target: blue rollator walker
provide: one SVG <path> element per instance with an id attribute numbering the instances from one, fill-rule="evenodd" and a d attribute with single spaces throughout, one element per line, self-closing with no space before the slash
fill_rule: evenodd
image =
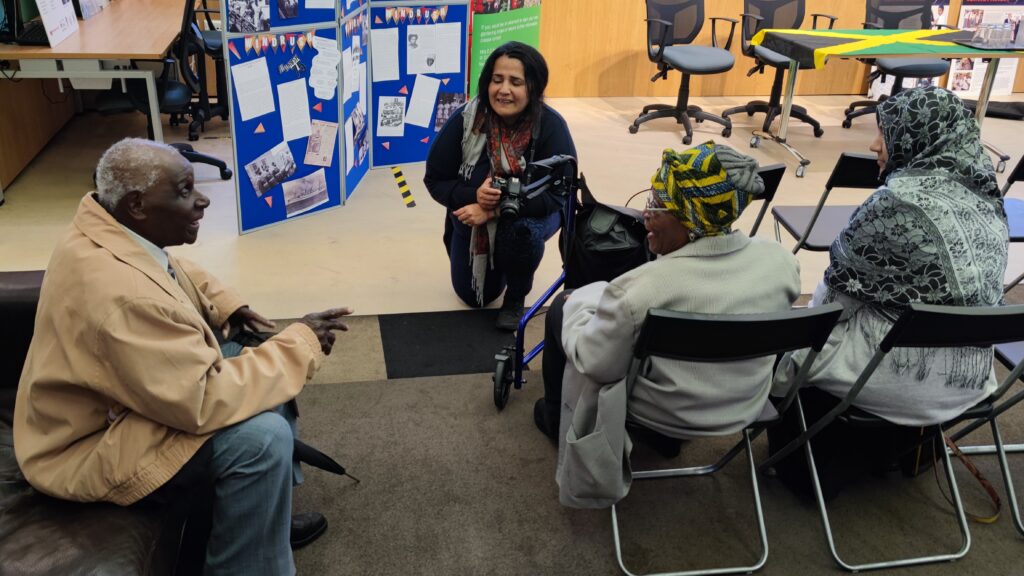
<path id="1" fill-rule="evenodd" d="M 598 205 L 586 186 L 585 179 L 578 175 L 576 159 L 567 155 L 559 155 L 531 164 L 534 169 L 543 169 L 544 177 L 526 186 L 524 192 L 529 191 L 531 197 L 545 191 L 565 196 L 565 205 L 563 209 L 563 225 L 560 238 L 560 250 L 563 257 L 563 270 L 559 277 L 527 311 L 519 321 L 514 344 L 507 346 L 495 355 L 496 367 L 492 378 L 494 404 L 501 411 L 508 403 L 511 388 L 521 389 L 524 383 L 523 370 L 543 349 L 544 343 L 540 342 L 527 352 L 524 341 L 526 326 L 562 287 L 566 286 L 568 277 L 570 288 L 595 280 L 612 278 L 592 278 L 588 275 L 569 268 L 574 259 L 569 255 L 574 248 L 576 218 Z M 624 216 L 642 229 L 642 217 L 639 211 L 601 205 L 612 218 L 604 220 L 612 227 L 616 218 Z M 631 249 L 642 249 L 645 259 L 647 253 L 643 238 L 632 240 Z M 608 267 L 612 277 L 623 271 Z M 582 192 L 582 203 L 577 200 L 577 193 Z"/>
<path id="2" fill-rule="evenodd" d="M 544 349 L 544 339 L 523 355 L 525 350 L 524 335 L 526 326 L 565 283 L 565 272 L 563 263 L 562 272 L 556 280 L 519 320 L 519 325 L 515 332 L 515 345 L 507 345 L 495 357 L 496 364 L 494 377 L 495 405 L 501 411 L 508 403 L 513 383 L 518 390 L 525 381 L 522 376 L 522 369 Z M 575 215 L 575 197 L 580 186 L 576 159 L 567 155 L 559 155 L 530 164 L 531 168 L 537 167 L 547 169 L 548 173 L 540 179 L 529 184 L 523 192 L 535 195 L 550 191 L 557 193 L 561 191 L 565 194 L 565 206 L 562 210 L 562 242 L 571 238 L 572 226 Z"/>

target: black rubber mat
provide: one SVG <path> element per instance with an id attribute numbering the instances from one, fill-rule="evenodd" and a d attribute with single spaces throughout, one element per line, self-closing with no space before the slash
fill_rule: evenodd
<path id="1" fill-rule="evenodd" d="M 495 370 L 495 355 L 508 345 L 514 345 L 514 334 L 495 329 L 497 309 L 384 315 L 378 316 L 388 379 L 464 374 L 489 373 Z M 541 322 L 541 317 L 530 322 Z M 526 343 L 530 346 L 536 343 Z"/>

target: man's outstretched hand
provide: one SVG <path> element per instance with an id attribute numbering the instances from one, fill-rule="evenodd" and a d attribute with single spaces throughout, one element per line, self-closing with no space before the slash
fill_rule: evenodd
<path id="1" fill-rule="evenodd" d="M 316 313 L 311 313 L 304 316 L 300 321 L 310 327 L 316 335 L 320 343 L 323 352 L 326 356 L 330 354 L 336 338 L 334 332 L 335 330 L 348 331 L 348 325 L 340 319 L 346 316 L 352 314 L 353 310 L 351 308 L 343 307 Z"/>

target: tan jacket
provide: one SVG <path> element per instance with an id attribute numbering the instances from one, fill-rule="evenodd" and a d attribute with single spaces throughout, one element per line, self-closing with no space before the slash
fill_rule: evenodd
<path id="1" fill-rule="evenodd" d="M 297 322 L 257 348 L 248 348 L 236 358 L 224 359 L 211 326 L 220 327 L 244 302 L 194 263 L 171 257 L 178 283 L 89 195 L 85 196 L 70 227 L 53 252 L 43 283 L 33 338 L 18 389 L 14 418 L 14 449 L 22 471 L 34 487 L 52 496 L 77 501 L 108 501 L 122 505 L 134 503 L 167 482 L 214 432 L 294 398 L 316 371 L 323 357 L 314 331 Z"/>

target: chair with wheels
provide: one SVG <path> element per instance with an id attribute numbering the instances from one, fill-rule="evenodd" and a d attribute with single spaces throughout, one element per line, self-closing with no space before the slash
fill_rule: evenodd
<path id="1" fill-rule="evenodd" d="M 1003 404 L 996 404 L 1011 385 L 1020 377 L 1024 364 L 1019 362 L 991 396 L 952 419 L 926 427 L 931 432 L 923 434 L 920 443 L 935 442 L 942 447 L 941 453 L 961 538 L 960 548 L 954 552 L 856 564 L 845 561 L 838 552 L 814 459 L 812 440 L 821 430 L 834 421 L 840 421 L 856 429 L 873 428 L 897 425 L 853 405 L 859 393 L 879 365 L 894 349 L 956 347 L 987 347 L 999 344 L 1024 340 L 1024 305 L 997 307 L 968 307 L 913 304 L 901 314 L 877 347 L 871 358 L 841 402 L 815 422 L 806 422 L 799 395 L 795 402 L 801 433 L 761 464 L 762 470 L 773 466 L 796 450 L 803 449 L 807 457 L 809 473 L 831 553 L 838 565 L 849 571 L 862 571 L 952 561 L 964 557 L 970 547 L 970 533 L 948 450 L 944 449 L 943 438 L 946 430 L 962 422 L 974 421 L 976 425 L 989 424 L 996 444 L 1004 477 L 1010 487 L 1010 479 L 996 418 L 996 406 L 1018 401 L 1024 392 Z"/>
<path id="2" fill-rule="evenodd" d="M 769 357 L 795 350 L 808 348 L 812 349 L 796 380 L 799 384 L 805 380 L 816 355 L 824 346 L 842 311 L 841 305 L 834 303 L 820 307 L 790 310 L 772 314 L 730 315 L 710 315 L 655 309 L 649 310 L 635 345 L 627 376 L 627 389 L 631 391 L 637 379 L 645 373 L 653 357 L 700 363 L 727 363 Z M 751 478 L 754 504 L 760 541 L 760 557 L 754 564 L 684 571 L 670 573 L 676 575 L 747 573 L 760 569 L 767 560 L 768 548 L 765 524 L 751 442 L 769 426 L 776 422 L 794 400 L 799 386 L 795 386 L 777 408 L 766 397 L 760 417 L 743 429 L 741 439 L 713 465 L 657 470 L 633 471 L 633 480 L 687 476 L 706 476 L 721 470 L 739 454 L 745 452 Z M 633 574 L 624 565 L 617 508 L 613 505 L 611 510 L 613 531 L 617 560 L 624 574 Z M 720 344 L 725 341 L 731 342 L 727 347 Z M 770 369 L 764 376 L 770 380 Z M 721 382 L 721 386 L 728 386 L 729 382 Z"/>
<path id="3" fill-rule="evenodd" d="M 764 73 L 766 67 L 775 68 L 775 75 L 768 101 L 754 100 L 744 105 L 731 108 L 721 113 L 724 118 L 742 112 L 752 117 L 755 113 L 764 113 L 765 117 L 761 131 L 768 134 L 773 122 L 782 112 L 781 98 L 785 74 L 791 64 L 791 59 L 767 48 L 751 45 L 750 41 L 761 29 L 796 29 L 801 26 L 805 13 L 805 0 L 744 0 L 744 11 L 742 15 L 741 33 L 742 53 L 755 61 L 755 66 L 748 71 L 747 76 L 757 73 Z M 792 117 L 810 125 L 816 138 L 824 134 L 819 122 L 810 116 L 804 107 L 793 104 L 791 113 Z M 829 30 L 833 27 L 836 17 L 825 14 L 813 14 L 812 28 L 817 28 L 819 18 L 829 19 Z M 757 136 L 750 143 L 756 148 Z"/>
<path id="4" fill-rule="evenodd" d="M 230 108 L 227 98 L 226 73 L 223 46 L 223 39 L 221 31 L 217 29 L 211 15 L 220 13 L 219 9 L 209 8 L 207 0 L 201 0 L 201 7 L 195 7 L 194 3 L 186 3 L 186 10 L 193 9 L 192 21 L 198 25 L 202 14 L 203 25 L 199 30 L 199 38 L 201 38 L 205 54 L 212 59 L 215 67 L 215 75 L 216 103 L 210 101 L 204 67 L 203 74 L 199 77 L 202 87 L 194 114 L 200 114 L 203 122 L 219 115 L 222 121 L 227 121 L 230 112 Z M 186 18 L 190 17 L 186 12 Z"/>
<path id="5" fill-rule="evenodd" d="M 876 69 L 869 77 L 869 82 L 879 77 L 894 76 L 894 82 L 889 95 L 881 95 L 878 100 L 867 100 L 855 101 L 848 106 L 842 126 L 849 129 L 852 125 L 852 120 L 857 117 L 875 113 L 877 104 L 903 90 L 903 79 L 915 79 L 932 78 L 946 74 L 949 69 L 949 62 L 940 58 L 879 58 L 865 63 L 873 63 Z M 928 29 L 932 27 L 932 0 L 866 0 L 866 10 L 865 29 Z"/>
<path id="6" fill-rule="evenodd" d="M 731 122 L 727 119 L 705 112 L 701 108 L 688 103 L 691 75 L 717 74 L 730 70 L 734 64 L 734 56 L 729 52 L 737 19 L 712 17 L 711 47 L 691 44 L 701 31 L 704 23 L 704 0 L 646 0 L 647 22 L 647 49 L 649 59 L 658 66 L 658 72 L 650 80 L 667 79 L 669 70 L 680 71 L 682 77 L 675 105 L 655 104 L 645 106 L 639 116 L 629 127 L 629 132 L 635 134 L 642 123 L 658 118 L 675 118 L 684 128 L 683 144 L 689 145 L 692 141 L 693 132 L 690 118 L 700 123 L 706 120 L 723 125 L 722 137 L 731 136 Z M 718 47 L 716 24 L 720 19 L 731 23 L 729 35 L 723 49 Z"/>
<path id="7" fill-rule="evenodd" d="M 878 167 L 875 155 L 870 154 L 843 152 L 837 162 L 816 205 L 812 206 L 777 206 L 772 209 L 775 225 L 776 240 L 781 242 L 781 229 L 785 229 L 797 242 L 793 249 L 794 254 L 803 249 L 822 252 L 827 251 L 839 233 L 848 223 L 851 216 L 860 205 L 824 206 L 832 190 L 836 188 L 875 189 L 881 184 L 878 178 Z"/>

